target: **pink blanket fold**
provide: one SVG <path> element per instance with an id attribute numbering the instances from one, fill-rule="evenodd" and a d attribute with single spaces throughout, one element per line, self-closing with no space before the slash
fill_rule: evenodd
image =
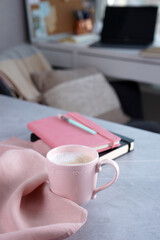
<path id="1" fill-rule="evenodd" d="M 87 216 L 87 211 L 73 202 L 64 198 L 58 196 L 52 193 L 49 189 L 49 185 L 46 170 L 46 160 L 45 156 L 49 149 L 47 145 L 40 140 L 34 143 L 29 142 L 15 138 L 11 138 L 6 141 L 0 143 L 0 240 L 50 240 L 67 238 L 77 231 L 85 223 Z"/>

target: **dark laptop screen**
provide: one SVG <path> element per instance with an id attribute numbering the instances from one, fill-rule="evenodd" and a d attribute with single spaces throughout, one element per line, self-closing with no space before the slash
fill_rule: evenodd
<path id="1" fill-rule="evenodd" d="M 120 7 L 114 6 L 112 7 L 108 6 L 107 5 L 104 19 L 103 28 L 101 35 L 101 42 L 107 43 L 126 44 L 147 44 L 152 42 L 153 41 L 156 22 L 157 13 L 158 7 L 154 6 L 138 6 L 140 7 L 132 6 Z"/>

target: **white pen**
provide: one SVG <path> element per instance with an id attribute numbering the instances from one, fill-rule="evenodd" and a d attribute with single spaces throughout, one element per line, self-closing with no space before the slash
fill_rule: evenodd
<path id="1" fill-rule="evenodd" d="M 71 124 L 88 132 L 95 135 L 96 133 L 97 135 L 97 132 L 93 130 L 78 122 L 74 120 L 64 116 L 60 114 L 58 114 L 58 117 Z"/>

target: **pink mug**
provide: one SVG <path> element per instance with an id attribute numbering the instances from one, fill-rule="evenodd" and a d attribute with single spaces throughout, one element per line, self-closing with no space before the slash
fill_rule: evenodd
<path id="1" fill-rule="evenodd" d="M 78 204 L 82 204 L 87 202 L 91 199 L 95 199 L 97 192 L 98 192 L 107 188 L 113 184 L 117 179 L 119 175 L 119 169 L 118 165 L 115 161 L 107 159 L 100 161 L 99 156 L 96 150 L 92 148 L 80 145 L 65 145 L 50 150 L 47 154 L 47 166 L 49 182 L 51 191 L 60 196 L 64 197 L 73 201 Z M 104 185 L 100 187 L 96 188 L 98 172 L 102 171 L 101 170 L 102 166 L 107 164 L 111 164 L 114 168 L 115 172 L 113 179 Z M 62 162 L 64 161 L 68 161 L 67 159 L 69 155 L 68 154 L 82 154 L 82 158 L 86 158 L 84 157 L 87 156 L 87 162 L 77 163 Z"/>

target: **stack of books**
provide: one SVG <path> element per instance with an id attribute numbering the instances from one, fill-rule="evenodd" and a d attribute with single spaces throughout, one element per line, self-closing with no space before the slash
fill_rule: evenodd
<path id="1" fill-rule="evenodd" d="M 141 57 L 150 58 L 160 59 L 160 46 L 153 46 L 146 48 L 141 51 L 140 54 Z"/>
<path id="2" fill-rule="evenodd" d="M 54 116 L 41 119 L 28 123 L 27 126 L 31 131 L 31 141 L 34 141 L 38 139 L 42 140 L 52 148 L 54 148 L 63 145 L 75 144 L 79 145 L 83 145 L 94 148 L 99 152 L 100 159 L 108 158 L 106 159 L 115 159 L 120 156 L 124 154 L 133 150 L 134 148 L 134 140 L 130 138 L 117 134 L 111 132 L 103 128 L 92 121 L 88 119 L 82 115 L 76 112 L 71 112 L 64 115 Z"/>

